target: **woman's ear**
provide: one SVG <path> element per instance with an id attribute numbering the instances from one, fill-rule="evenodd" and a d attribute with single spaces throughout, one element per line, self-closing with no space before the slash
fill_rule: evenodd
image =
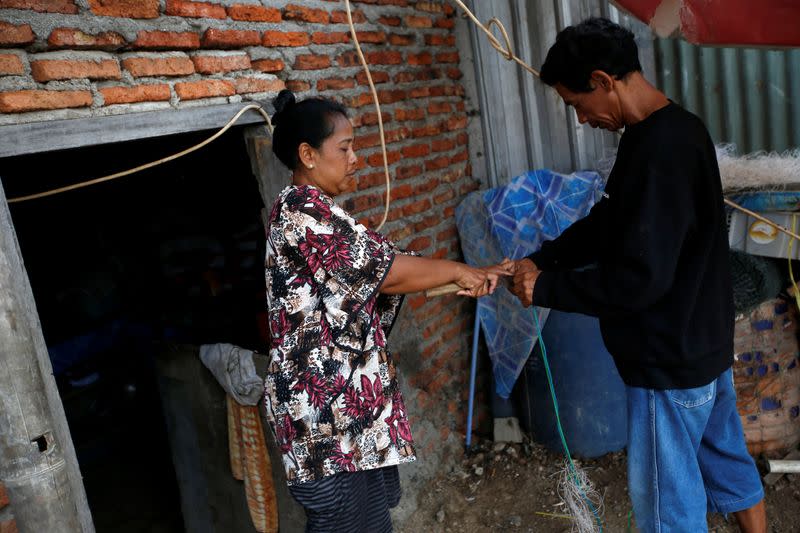
<path id="1" fill-rule="evenodd" d="M 614 86 L 614 78 L 609 75 L 605 72 L 601 70 L 595 70 L 591 72 L 590 78 L 596 87 L 600 87 L 602 89 L 606 91 L 610 91 Z"/>
<path id="2" fill-rule="evenodd" d="M 316 151 L 312 146 L 304 142 L 299 145 L 298 149 L 298 153 L 300 164 L 304 166 L 307 169 L 312 169 L 315 167 Z"/>

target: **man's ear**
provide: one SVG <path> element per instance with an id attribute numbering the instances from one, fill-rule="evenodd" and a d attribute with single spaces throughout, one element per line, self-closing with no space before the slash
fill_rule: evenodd
<path id="1" fill-rule="evenodd" d="M 600 87 L 602 89 L 606 91 L 610 91 L 614 88 L 615 80 L 612 76 L 601 70 L 595 70 L 591 72 L 590 78 L 596 87 Z"/>

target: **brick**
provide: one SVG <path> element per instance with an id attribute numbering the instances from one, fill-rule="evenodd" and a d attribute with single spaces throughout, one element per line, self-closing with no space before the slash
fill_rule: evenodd
<path id="1" fill-rule="evenodd" d="M 91 49 L 114 50 L 120 48 L 126 44 L 125 38 L 120 34 L 113 32 L 104 32 L 96 34 L 88 34 L 74 28 L 56 28 L 50 34 L 48 38 L 48 45 L 52 48 Z"/>
<path id="2" fill-rule="evenodd" d="M 302 80 L 293 79 L 295 80 L 286 80 L 286 88 L 294 92 L 304 92 L 310 90 L 311 86 L 309 82 Z"/>
<path id="3" fill-rule="evenodd" d="M 461 70 L 457 68 L 449 68 L 451 69 L 447 69 L 447 77 L 452 80 L 458 80 L 462 78 L 463 74 Z"/>
<path id="4" fill-rule="evenodd" d="M 110 105 L 154 101 L 168 101 L 171 95 L 169 86 L 166 84 L 153 84 L 151 85 L 140 85 L 132 87 L 121 86 L 111 87 L 104 87 L 99 90 L 104 99 L 105 105 Z"/>
<path id="5" fill-rule="evenodd" d="M 11 8 L 32 10 L 38 12 L 55 13 L 70 14 L 74 14 L 78 12 L 78 8 L 75 4 L 74 0 L 0 0 L 0 8 Z"/>
<path id="6" fill-rule="evenodd" d="M 308 33 L 298 32 L 265 31 L 263 37 L 262 42 L 263 46 L 272 47 L 294 47 L 305 46 L 310 43 L 310 39 Z"/>
<path id="7" fill-rule="evenodd" d="M 458 52 L 444 52 L 442 53 L 436 53 L 436 59 L 437 63 L 459 63 L 459 56 Z"/>
<path id="8" fill-rule="evenodd" d="M 335 11 L 331 13 L 331 17 L 330 21 L 333 23 L 347 23 L 347 16 L 345 11 Z M 367 21 L 365 14 L 360 10 L 352 10 L 352 18 L 354 23 L 363 23 Z"/>
<path id="9" fill-rule="evenodd" d="M 326 11 L 322 9 L 317 9 L 299 6 L 292 4 L 288 4 L 283 11 L 283 18 L 286 20 L 291 20 L 314 23 L 328 23 L 330 19 L 330 14 Z"/>
<path id="10" fill-rule="evenodd" d="M 450 159 L 446 156 L 442 156 L 429 160 L 425 162 L 425 167 L 427 171 L 435 170 L 447 167 L 450 163 Z"/>
<path id="11" fill-rule="evenodd" d="M 159 17 L 159 0 L 89 0 L 89 5 L 90 9 L 94 15 L 125 18 L 152 19 Z"/>
<path id="12" fill-rule="evenodd" d="M 35 36 L 29 24 L 16 25 L 2 21 L 0 21 L 0 46 L 19 45 L 25 45 L 33 43 L 35 40 Z"/>
<path id="13" fill-rule="evenodd" d="M 453 29 L 455 26 L 455 21 L 451 18 L 439 18 L 434 22 L 434 27 L 438 28 L 447 29 Z"/>
<path id="14" fill-rule="evenodd" d="M 314 32 L 311 37 L 311 42 L 315 44 L 333 44 L 346 43 L 350 41 L 350 37 L 349 33 L 343 32 Z"/>
<path id="15" fill-rule="evenodd" d="M 408 296 L 406 299 L 407 304 L 411 307 L 412 310 L 416 310 L 421 307 L 428 301 L 424 294 L 417 294 L 419 295 Z"/>
<path id="16" fill-rule="evenodd" d="M 413 234 L 413 229 L 409 226 L 404 226 L 393 231 L 388 234 L 389 239 L 395 242 L 399 242 L 404 240 L 409 237 Z"/>
<path id="17" fill-rule="evenodd" d="M 468 122 L 468 117 L 454 117 L 447 120 L 446 125 L 447 130 L 450 131 L 458 130 L 467 128 Z"/>
<path id="18" fill-rule="evenodd" d="M 438 195 L 434 196 L 434 203 L 437 205 L 444 203 L 451 200 L 455 197 L 455 192 L 451 189 Z"/>
<path id="19" fill-rule="evenodd" d="M 378 124 L 378 117 L 377 113 L 372 112 L 368 112 L 358 116 L 354 120 L 354 124 L 357 126 L 370 126 Z M 381 117 L 384 124 L 391 122 L 393 119 L 392 114 L 387 112 L 382 112 Z"/>
<path id="20" fill-rule="evenodd" d="M 0 75 L 21 75 L 25 73 L 25 68 L 19 56 L 15 54 L 4 54 L 0 53 Z"/>
<path id="21" fill-rule="evenodd" d="M 456 141 L 453 139 L 437 139 L 432 141 L 431 146 L 432 151 L 437 152 L 447 151 L 453 149 L 456 145 Z"/>
<path id="22" fill-rule="evenodd" d="M 228 16 L 224 7 L 219 5 L 202 2 L 195 2 L 183 0 L 166 0 L 166 14 L 171 15 L 192 18 L 210 18 L 223 19 Z"/>
<path id="23" fill-rule="evenodd" d="M 419 222 L 415 223 L 414 228 L 415 232 L 420 232 L 435 226 L 441 222 L 441 217 L 437 215 L 429 215 Z"/>
<path id="24" fill-rule="evenodd" d="M 351 78 L 346 79 L 336 78 L 331 78 L 327 79 L 322 79 L 317 81 L 317 91 L 336 90 L 349 89 L 355 87 L 355 80 Z"/>
<path id="25" fill-rule="evenodd" d="M 223 73 L 233 71 L 250 69 L 251 66 L 249 56 L 245 53 L 238 53 L 227 55 L 204 55 L 200 54 L 194 55 L 191 59 L 194 65 L 196 72 L 203 74 Z"/>
<path id="26" fill-rule="evenodd" d="M 433 102 L 428 105 L 428 114 L 439 114 L 448 113 L 452 112 L 452 105 L 447 102 Z"/>
<path id="27" fill-rule="evenodd" d="M 137 35 L 136 39 L 133 43 L 134 48 L 158 50 L 185 50 L 198 49 L 200 46 L 200 35 L 194 32 L 143 31 L 140 31 Z"/>
<path id="28" fill-rule="evenodd" d="M 390 44 L 397 46 L 408 46 L 414 44 L 416 40 L 416 36 L 413 34 L 390 34 L 388 39 Z"/>
<path id="29" fill-rule="evenodd" d="M 385 26 L 391 26 L 396 27 L 402 25 L 402 18 L 395 16 L 382 16 L 378 18 L 378 24 Z"/>
<path id="30" fill-rule="evenodd" d="M 414 98 L 426 98 L 430 96 L 430 87 L 420 87 L 413 89 L 409 92 L 409 97 Z"/>
<path id="31" fill-rule="evenodd" d="M 367 194 L 349 198 L 343 202 L 343 208 L 350 213 L 358 213 L 363 212 L 381 205 L 381 199 L 379 195 L 375 194 Z"/>
<path id="32" fill-rule="evenodd" d="M 192 74 L 195 72 L 194 64 L 188 56 L 182 55 L 180 56 L 144 56 L 127 58 L 122 60 L 122 67 L 135 77 L 172 76 L 182 76 Z"/>
<path id="33" fill-rule="evenodd" d="M 8 519 L 0 521 L 0 533 L 18 533 L 18 530 L 15 519 Z"/>
<path id="34" fill-rule="evenodd" d="M 324 55 L 308 54 L 298 55 L 293 66 L 294 70 L 317 70 L 327 68 L 331 66 L 331 62 L 330 57 Z"/>
<path id="35" fill-rule="evenodd" d="M 406 26 L 413 28 L 429 28 L 433 27 L 433 21 L 431 17 L 423 16 L 419 16 L 409 15 L 404 18 Z"/>
<path id="36" fill-rule="evenodd" d="M 451 34 L 429 34 L 425 36 L 425 41 L 426 45 L 431 46 L 455 46 L 455 36 Z"/>
<path id="37" fill-rule="evenodd" d="M 386 35 L 384 32 L 376 31 L 357 31 L 356 34 L 358 39 L 360 43 L 381 44 L 386 42 Z"/>
<path id="38" fill-rule="evenodd" d="M 391 192 L 391 197 L 392 201 L 395 201 L 410 197 L 413 193 L 413 186 L 406 184 L 403 185 L 392 187 Z"/>
<path id="39" fill-rule="evenodd" d="M 408 179 L 420 175 L 422 172 L 422 165 L 411 165 L 413 166 L 399 167 L 396 172 L 396 178 L 401 180 L 404 179 Z"/>
<path id="40" fill-rule="evenodd" d="M 426 156 L 430 154 L 431 148 L 427 143 L 422 143 L 404 147 L 401 151 L 402 155 L 407 158 L 422 157 Z"/>
<path id="41" fill-rule="evenodd" d="M 385 172 L 375 172 L 359 176 L 358 181 L 358 189 L 363 190 L 371 188 L 385 183 Z"/>
<path id="42" fill-rule="evenodd" d="M 406 91 L 402 90 L 381 90 L 377 92 L 381 103 L 389 104 L 406 100 Z"/>
<path id="43" fill-rule="evenodd" d="M 73 59 L 44 59 L 40 60 L 32 59 L 31 64 L 31 72 L 34 79 L 39 82 L 44 82 L 56 80 L 81 79 L 118 79 L 122 76 L 116 59 L 87 60 Z"/>
<path id="44" fill-rule="evenodd" d="M 336 62 L 341 66 L 346 67 L 350 67 L 360 65 L 359 59 L 357 54 L 353 51 L 347 51 L 338 56 Z"/>
<path id="45" fill-rule="evenodd" d="M 20 91 L 0 93 L 0 113 L 16 113 L 40 110 L 46 110 L 68 108 L 89 107 L 92 103 L 92 96 L 90 91 L 57 91 L 35 90 L 25 90 Z"/>
<path id="46" fill-rule="evenodd" d="M 5 485 L 1 482 L 0 483 L 0 509 L 1 509 L 9 504 L 10 502 Z"/>
<path id="47" fill-rule="evenodd" d="M 424 109 L 420 108 L 399 108 L 395 110 L 395 116 L 398 121 L 419 120 L 424 118 L 425 114 Z"/>
<path id="48" fill-rule="evenodd" d="M 448 229 L 440 232 L 436 236 L 437 241 L 442 241 L 454 239 L 458 237 L 458 232 L 456 227 L 452 227 Z"/>
<path id="49" fill-rule="evenodd" d="M 414 7 L 418 10 L 433 13 L 444 13 L 444 6 L 442 3 L 429 1 L 430 0 L 419 0 Z"/>
<path id="50" fill-rule="evenodd" d="M 479 187 L 479 183 L 475 181 L 473 181 L 473 182 L 462 185 L 459 190 L 459 194 L 461 195 L 465 195 L 478 189 Z"/>
<path id="51" fill-rule="evenodd" d="M 372 52 L 365 54 L 366 59 L 368 64 L 374 64 L 391 65 L 400 64 L 404 61 L 401 53 L 396 51 L 379 51 L 377 52 Z"/>
<path id="52" fill-rule="evenodd" d="M 392 5 L 402 7 L 407 7 L 408 5 L 408 0 L 378 0 L 378 4 L 381 5 Z"/>
<path id="53" fill-rule="evenodd" d="M 383 166 L 384 163 L 382 153 L 378 152 L 369 156 L 367 159 L 368 166 L 375 167 Z M 390 165 L 395 163 L 401 159 L 401 155 L 399 151 L 388 151 L 387 156 L 388 164 Z"/>
<path id="54" fill-rule="evenodd" d="M 247 46 L 256 46 L 261 44 L 261 38 L 258 31 L 252 30 L 225 30 L 210 28 L 204 33 L 201 42 L 203 47 L 212 48 L 239 48 Z"/>
<path id="55" fill-rule="evenodd" d="M 432 64 L 433 60 L 432 55 L 428 52 L 423 52 L 419 54 L 408 54 L 407 59 L 407 64 L 415 66 L 424 65 L 428 65 Z"/>
<path id="56" fill-rule="evenodd" d="M 388 82 L 390 78 L 388 73 L 383 71 L 371 71 L 371 75 L 373 84 L 379 84 Z M 368 85 L 366 73 L 364 70 L 358 72 L 356 76 L 357 83 L 361 85 Z"/>
<path id="57" fill-rule="evenodd" d="M 410 204 L 403 206 L 402 210 L 404 216 L 409 216 L 427 211 L 431 208 L 431 204 L 430 200 L 426 198 Z"/>
<path id="58" fill-rule="evenodd" d="M 221 96 L 230 96 L 236 93 L 234 84 L 226 80 L 208 79 L 191 82 L 176 83 L 175 88 L 176 92 L 181 100 L 190 100 Z"/>
<path id="59" fill-rule="evenodd" d="M 412 137 L 416 138 L 429 136 L 433 136 L 437 135 L 441 133 L 442 129 L 441 125 L 437 124 L 428 124 L 426 126 L 412 130 Z"/>
<path id="60" fill-rule="evenodd" d="M 236 78 L 234 82 L 237 94 L 256 93 L 267 93 L 278 92 L 286 87 L 285 83 L 281 80 L 275 79 L 269 79 L 249 77 L 244 77 L 242 78 Z"/>
<path id="61" fill-rule="evenodd" d="M 227 14 L 231 19 L 240 21 L 259 22 L 280 22 L 282 19 L 280 10 L 276 8 L 270 8 L 262 6 L 247 4 L 235 4 L 227 8 Z"/>
<path id="62" fill-rule="evenodd" d="M 258 60 L 251 61 L 251 67 L 253 70 L 257 70 L 261 72 L 271 73 L 283 71 L 285 67 L 285 64 L 283 60 L 279 59 L 262 59 Z"/>
<path id="63" fill-rule="evenodd" d="M 433 178 L 417 185 L 414 190 L 414 196 L 420 196 L 429 193 L 437 188 L 440 184 L 440 180 L 436 178 Z"/>

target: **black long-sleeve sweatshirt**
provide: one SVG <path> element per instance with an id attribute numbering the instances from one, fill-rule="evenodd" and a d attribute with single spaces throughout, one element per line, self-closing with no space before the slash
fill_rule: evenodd
<path id="1" fill-rule="evenodd" d="M 702 120 L 672 102 L 640 122 L 627 127 L 619 143 L 617 158 L 606 187 L 607 197 L 598 202 L 584 219 L 576 222 L 558 238 L 545 244 L 529 258 L 543 271 L 534 285 L 534 305 L 598 316 L 603 338 L 624 382 L 629 386 L 664 389 L 697 387 L 709 383 L 732 364 L 734 311 L 728 260 L 728 245 L 720 178 L 714 146 Z M 595 265 L 579 271 L 575 268 Z"/>

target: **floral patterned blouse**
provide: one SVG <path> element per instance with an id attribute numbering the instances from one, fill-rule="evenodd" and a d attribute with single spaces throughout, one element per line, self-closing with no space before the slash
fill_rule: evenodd
<path id="1" fill-rule="evenodd" d="M 416 460 L 412 437 L 392 358 L 386 348 L 386 340 L 403 297 L 378 293 L 397 253 L 404 253 L 383 236 L 364 227 L 333 202 L 329 196 L 313 186 L 289 186 L 282 191 L 272 209 L 269 221 L 266 263 L 267 297 L 271 336 L 271 363 L 265 383 L 265 404 L 267 416 L 281 450 L 289 485 L 312 481 L 341 472 L 353 472 L 400 464 Z"/>

